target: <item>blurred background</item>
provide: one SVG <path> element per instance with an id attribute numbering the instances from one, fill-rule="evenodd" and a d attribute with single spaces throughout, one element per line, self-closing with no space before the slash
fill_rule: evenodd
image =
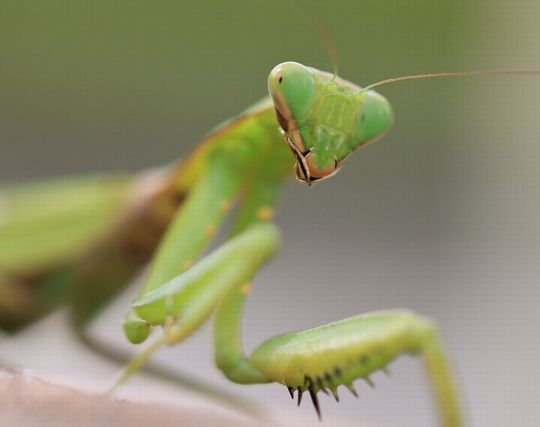
<path id="1" fill-rule="evenodd" d="M 375 309 L 407 307 L 437 319 L 458 372 L 472 426 L 540 425 L 540 364 L 540 287 L 540 157 L 538 108 L 540 77 L 502 77 L 407 82 L 379 89 L 393 105 L 397 121 L 385 140 L 353 155 L 338 176 L 312 188 L 292 182 L 284 191 L 277 218 L 286 238 L 280 255 L 257 278 L 245 315 L 245 338 L 248 349 L 276 333 L 306 328 Z M 265 95 L 267 73 L 277 63 L 291 59 L 328 71 L 332 66 L 318 35 L 297 7 L 284 0 L 243 0 L 191 2 L 0 0 L 0 181 L 5 183 L 96 171 L 135 171 L 169 162 L 188 152 L 211 128 Z M 308 3 L 336 40 L 341 76 L 362 85 L 393 76 L 431 72 L 507 68 L 539 68 L 539 1 L 468 0 L 342 1 Z M 391 378 L 375 373 L 376 391 L 360 383 L 358 401 L 345 393 L 340 404 L 322 396 L 323 425 L 333 426 L 435 426 L 434 413 L 419 361 L 404 357 L 393 364 Z M 0 359 L 82 388 L 100 390 L 112 380 L 116 368 L 81 348 L 70 336 L 62 312 L 0 343 Z M 300 426 L 318 424 L 308 401 L 296 410 L 283 386 L 273 385 L 244 387 L 228 383 L 213 366 L 208 326 L 184 345 L 158 353 L 156 360 L 220 387 L 233 395 L 246 396 L 265 403 L 276 417 Z M 201 398 L 138 376 L 123 392 L 127 396 L 172 402 Z M 119 322 L 131 295 L 126 295 L 95 324 L 96 335 L 126 349 Z"/>

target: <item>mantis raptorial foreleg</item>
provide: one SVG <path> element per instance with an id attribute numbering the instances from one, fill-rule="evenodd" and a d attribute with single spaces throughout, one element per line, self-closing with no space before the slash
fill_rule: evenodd
<path id="1" fill-rule="evenodd" d="M 159 284 L 165 283 L 174 277 L 189 269 L 214 237 L 230 207 L 233 200 L 238 192 L 241 182 L 237 172 L 222 161 L 214 161 L 208 165 L 206 173 L 200 180 L 190 194 L 183 208 L 175 217 L 162 243 L 158 261 L 154 263 L 145 286 L 141 291 L 140 295 L 146 294 Z M 130 312 L 124 324 L 125 331 L 130 340 L 135 343 L 143 341 L 147 337 L 151 326 L 145 321 L 140 320 L 134 312 Z"/>

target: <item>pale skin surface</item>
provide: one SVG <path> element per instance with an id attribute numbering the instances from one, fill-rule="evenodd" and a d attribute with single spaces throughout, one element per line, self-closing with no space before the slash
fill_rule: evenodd
<path id="1" fill-rule="evenodd" d="M 26 280 L 29 284 L 45 283 L 39 293 L 53 295 L 51 305 L 71 300 L 76 309 L 74 322 L 81 328 L 99 309 L 90 302 L 101 303 L 159 246 L 144 285 L 126 318 L 124 328 L 127 336 L 134 344 L 144 341 L 153 327 L 161 326 L 164 332 L 148 349 L 132 360 L 118 381 L 117 386 L 140 368 L 151 354 L 163 345 L 177 344 L 191 335 L 214 313 L 215 363 L 231 381 L 246 384 L 277 382 L 287 386 L 291 395 L 308 392 L 319 415 L 318 392 L 332 393 L 337 398 L 337 387 L 343 385 L 354 393 L 353 381 L 360 378 L 369 382 L 369 375 L 384 368 L 401 354 L 415 354 L 423 359 L 438 410 L 441 426 L 454 427 L 463 425 L 458 394 L 436 327 L 430 320 L 404 310 L 377 312 L 347 319 L 318 328 L 272 338 L 256 349 L 250 357 L 244 355 L 241 340 L 242 308 L 256 272 L 278 249 L 280 237 L 273 220 L 273 211 L 280 187 L 294 168 L 298 179 L 310 185 L 336 173 L 351 152 L 380 138 L 391 125 L 392 115 L 388 102 L 374 91 L 366 91 L 329 74 L 294 63 L 285 63 L 275 68 L 268 79 L 273 104 L 266 100 L 214 131 L 201 146 L 177 166 L 127 183 L 125 199 L 114 205 L 101 223 L 89 225 L 69 235 L 63 251 L 52 252 L 34 245 L 32 255 L 16 252 L 0 257 L 0 276 L 3 293 L 18 301 L 12 313 L 6 308 L 6 322 L 18 317 L 22 323 L 30 320 L 41 300 L 20 284 L 26 281 L 17 264 L 33 262 L 37 273 Z M 210 255 L 198 260 L 233 206 L 237 209 L 230 239 Z M 16 226 L 24 230 L 16 214 L 11 214 L 0 234 L 0 239 L 17 239 Z M 92 235 L 106 236 L 84 248 L 73 236 L 84 241 L 89 229 Z M 92 276 L 96 265 L 106 267 L 99 271 L 100 290 L 92 289 L 87 283 L 97 286 Z M 53 213 L 44 216 L 43 224 L 58 216 Z M 111 258 L 121 262 L 112 266 Z M 113 289 L 103 287 L 110 282 Z"/>

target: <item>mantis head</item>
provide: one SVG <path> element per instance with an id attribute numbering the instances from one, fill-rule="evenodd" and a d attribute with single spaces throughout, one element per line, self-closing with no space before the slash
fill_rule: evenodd
<path id="1" fill-rule="evenodd" d="M 276 116 L 286 141 L 296 159 L 295 171 L 297 179 L 310 185 L 314 182 L 327 178 L 337 173 L 346 157 L 356 149 L 380 138 L 390 127 L 392 120 L 392 113 L 389 103 L 385 98 L 373 91 L 363 89 L 334 75 L 308 67 L 295 62 L 286 62 L 276 66 L 271 72 L 268 78 L 268 88 L 274 103 Z"/>

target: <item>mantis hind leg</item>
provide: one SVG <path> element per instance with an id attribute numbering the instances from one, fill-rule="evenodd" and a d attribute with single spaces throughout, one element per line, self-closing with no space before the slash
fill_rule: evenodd
<path id="1" fill-rule="evenodd" d="M 450 366 L 446 357 L 436 328 L 431 321 L 408 311 L 382 311 L 350 318 L 313 329 L 278 336 L 269 340 L 256 349 L 249 361 L 269 379 L 287 386 L 292 394 L 298 390 L 300 400 L 303 392 L 308 392 L 320 417 L 319 405 L 317 395 L 318 391 L 331 392 L 337 399 L 337 388 L 344 384 L 354 395 L 353 381 L 361 378 L 371 383 L 369 375 L 378 370 L 384 370 L 391 361 L 403 354 L 414 354 L 423 358 L 427 375 L 438 407 L 441 425 L 445 427 L 458 427 L 463 425 L 457 392 Z"/>

